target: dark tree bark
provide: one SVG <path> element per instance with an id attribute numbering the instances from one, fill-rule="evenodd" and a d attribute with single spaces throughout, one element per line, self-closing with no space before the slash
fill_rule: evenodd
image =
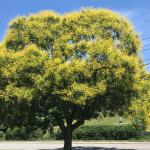
<path id="1" fill-rule="evenodd" d="M 64 150 L 72 150 L 72 131 L 71 127 L 67 127 L 64 133 Z"/>
<path id="2" fill-rule="evenodd" d="M 78 120 L 77 122 L 73 123 L 74 114 L 74 110 L 71 115 L 67 117 L 66 121 L 66 125 L 64 124 L 64 120 L 60 118 L 57 116 L 57 121 L 61 130 L 63 134 L 64 140 L 64 150 L 72 150 L 72 137 L 73 131 L 83 124 L 84 124 L 84 119 Z"/>
<path id="3" fill-rule="evenodd" d="M 67 122 L 67 126 L 64 131 L 64 135 L 63 133 L 64 137 L 64 150 L 72 150 L 72 135 L 73 131 L 79 127 L 80 125 L 84 124 L 84 123 L 83 119 L 81 122 L 81 120 L 73 124 L 72 125 L 72 120 L 68 120 Z"/>
<path id="4" fill-rule="evenodd" d="M 73 133 L 72 126 L 73 119 L 72 115 L 70 116 L 66 119 L 66 121 L 67 125 L 64 131 L 64 150 L 72 150 L 72 131 Z"/>

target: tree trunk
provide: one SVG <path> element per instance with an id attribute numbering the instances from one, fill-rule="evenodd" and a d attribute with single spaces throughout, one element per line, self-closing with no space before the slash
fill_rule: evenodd
<path id="1" fill-rule="evenodd" d="M 72 132 L 71 128 L 67 128 L 64 134 L 64 150 L 72 150 Z"/>

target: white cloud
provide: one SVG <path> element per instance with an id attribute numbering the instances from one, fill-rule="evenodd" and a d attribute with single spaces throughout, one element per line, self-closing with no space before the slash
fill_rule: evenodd
<path id="1" fill-rule="evenodd" d="M 117 11 L 124 16 L 126 16 L 128 18 L 132 18 L 138 16 L 139 12 L 134 10 L 119 10 L 121 11 Z"/>
<path id="2" fill-rule="evenodd" d="M 120 12 L 121 14 L 125 16 L 130 18 L 131 17 L 135 15 L 134 11 L 128 10 L 130 11 L 124 11 Z"/>

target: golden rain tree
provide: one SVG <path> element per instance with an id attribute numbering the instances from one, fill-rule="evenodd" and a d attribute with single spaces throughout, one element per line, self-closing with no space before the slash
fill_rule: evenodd
<path id="1" fill-rule="evenodd" d="M 40 105 L 38 101 L 35 100 L 34 95 L 36 91 L 37 93 L 35 86 L 36 82 L 34 81 L 39 82 L 43 72 L 44 64 L 46 61 L 48 56 L 37 48 L 36 46 L 32 45 L 29 46 L 23 50 L 18 52 L 12 52 L 8 51 L 3 47 L 0 48 L 0 101 L 1 113 L 0 117 L 1 121 L 1 126 L 3 126 L 7 128 L 22 127 L 26 127 L 28 132 L 32 132 L 30 131 L 38 124 L 39 128 L 43 127 L 42 123 L 46 126 L 46 122 L 41 122 L 40 120 L 41 116 L 44 112 L 40 110 L 39 109 L 38 105 Z M 40 111 L 40 115 L 38 112 Z"/>
<path id="2" fill-rule="evenodd" d="M 84 9 L 78 12 L 74 12 L 63 15 L 63 16 L 50 11 L 45 11 L 28 16 L 18 17 L 11 22 L 7 33 L 3 41 L 3 44 L 6 48 L 8 53 L 12 54 L 16 59 L 16 60 L 11 69 L 8 68 L 8 72 L 14 71 L 9 75 L 13 78 L 7 78 L 8 82 L 5 84 L 5 88 L 1 88 L 2 98 L 11 101 L 14 97 L 18 101 L 28 100 L 32 102 L 33 100 L 38 102 L 41 105 L 37 105 L 42 112 L 44 109 L 43 118 L 45 120 L 50 117 L 54 118 L 55 122 L 60 128 L 63 134 L 64 140 L 64 150 L 72 150 L 72 132 L 81 125 L 84 124 L 84 121 L 93 117 L 96 117 L 99 112 L 104 113 L 102 112 L 110 111 L 114 113 L 122 112 L 127 109 L 130 104 L 131 100 L 138 92 L 137 84 L 142 79 L 141 75 L 143 71 L 143 65 L 142 65 L 139 57 L 140 41 L 139 37 L 128 20 L 118 14 L 106 9 Z"/>

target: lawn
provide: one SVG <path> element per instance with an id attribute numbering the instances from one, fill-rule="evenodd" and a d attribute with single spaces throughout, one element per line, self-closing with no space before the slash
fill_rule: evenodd
<path id="1" fill-rule="evenodd" d="M 119 124 L 120 117 L 118 116 L 114 116 L 116 117 L 106 117 L 102 119 L 99 120 L 93 119 L 90 120 L 85 122 L 85 125 L 100 125 L 98 124 L 105 125 L 119 125 L 120 123 Z M 130 121 L 124 118 L 122 118 L 122 124 L 126 124 L 131 122 Z"/>
<path id="2" fill-rule="evenodd" d="M 120 117 L 118 116 L 114 116 L 116 117 L 106 117 L 102 119 L 98 120 L 99 119 L 92 119 L 84 122 L 86 123 L 84 125 L 88 126 L 95 125 L 100 125 L 105 126 L 106 124 L 106 126 L 110 125 L 114 125 L 114 126 L 116 125 L 127 124 L 131 123 L 131 121 L 127 119 L 123 118 L 122 119 L 122 123 L 119 123 L 120 119 Z M 141 142 L 145 141 L 149 142 L 150 140 L 150 126 L 149 126 L 144 134 L 140 135 L 139 139 L 133 139 L 135 138 L 128 140 L 125 141 L 143 141 Z M 55 126 L 54 131 L 56 134 L 57 132 L 59 128 L 60 127 L 56 127 Z M 51 141 L 53 138 L 52 136 L 52 138 Z"/>
<path id="3" fill-rule="evenodd" d="M 149 125 L 146 131 L 149 132 L 150 132 L 150 125 Z"/>

